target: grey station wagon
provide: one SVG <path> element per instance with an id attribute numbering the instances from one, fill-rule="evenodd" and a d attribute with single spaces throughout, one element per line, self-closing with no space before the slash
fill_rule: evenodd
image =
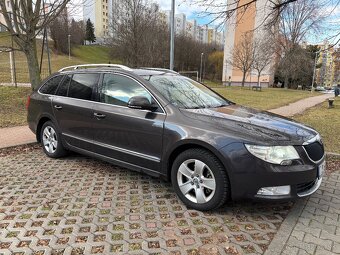
<path id="1" fill-rule="evenodd" d="M 310 128 L 286 118 L 266 112 L 255 110 L 235 104 L 202 84 L 169 70 L 153 68 L 132 69 L 126 66 L 101 64 L 103 65 L 83 65 L 67 67 L 54 74 L 45 80 L 39 89 L 31 94 L 28 104 L 28 123 L 47 156 L 54 158 L 66 155 L 67 151 L 73 151 L 107 161 L 127 168 L 170 180 L 178 196 L 188 207 L 199 210 L 210 210 L 220 206 L 230 199 L 236 200 L 245 198 L 277 200 L 282 199 L 291 199 L 307 196 L 315 192 L 320 187 L 325 166 L 324 147 L 318 133 Z"/>

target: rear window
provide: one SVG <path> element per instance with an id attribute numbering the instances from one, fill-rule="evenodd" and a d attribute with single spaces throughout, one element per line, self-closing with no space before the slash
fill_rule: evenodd
<path id="1" fill-rule="evenodd" d="M 53 95 L 55 94 L 59 84 L 61 81 L 63 77 L 64 76 L 58 75 L 53 77 L 46 82 L 45 83 L 40 89 L 39 91 L 44 94 L 49 94 Z"/>
<path id="2" fill-rule="evenodd" d="M 93 73 L 91 74 L 74 74 L 72 78 L 68 92 L 68 97 L 69 97 L 86 100 L 91 100 L 92 96 L 92 91 L 95 86 L 98 82 L 100 75 L 101 74 L 97 74 Z"/>

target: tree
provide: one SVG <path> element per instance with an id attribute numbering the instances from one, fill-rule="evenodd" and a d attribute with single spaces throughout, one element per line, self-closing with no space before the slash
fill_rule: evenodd
<path id="1" fill-rule="evenodd" d="M 211 77 L 212 80 L 221 80 L 222 78 L 223 62 L 224 52 L 222 51 L 214 51 L 208 55 L 208 68 L 209 72 L 212 76 Z"/>
<path id="2" fill-rule="evenodd" d="M 306 85 L 310 85 L 312 82 L 313 71 L 314 65 L 314 58 L 309 51 L 305 49 L 298 45 L 294 45 L 296 46 L 290 48 L 281 59 L 276 72 L 276 76 L 280 78 L 284 81 L 286 88 L 296 88 L 299 84 L 306 88 Z"/>
<path id="3" fill-rule="evenodd" d="M 158 6 L 154 4 L 150 4 L 147 0 L 123 0 L 119 2 L 121 10 L 124 10 L 124 14 L 114 18 L 110 25 L 113 35 L 110 41 L 113 56 L 121 58 L 125 63 L 134 66 L 150 66 L 155 65 L 162 66 L 165 60 L 164 54 L 168 51 L 167 48 L 167 26 L 161 22 L 159 15 Z"/>
<path id="4" fill-rule="evenodd" d="M 278 71 L 283 78 L 286 89 L 290 86 L 289 82 L 295 80 L 292 76 L 292 72 L 296 74 L 299 73 L 306 74 L 306 66 L 303 62 L 302 65 L 295 65 L 300 62 L 296 57 L 298 55 L 304 59 L 305 59 L 304 52 L 300 50 L 300 45 L 305 40 L 307 35 L 313 33 L 318 34 L 325 17 L 322 11 L 321 1 L 311 0 L 299 0 L 289 5 L 281 12 L 277 27 L 279 36 L 276 36 L 277 48 L 277 54 L 281 68 L 287 68 L 284 70 L 282 69 Z M 275 38 L 275 31 L 271 36 Z M 296 69 L 292 70 L 293 65 Z"/>
<path id="5" fill-rule="evenodd" d="M 243 34 L 241 39 L 238 44 L 234 47 L 232 55 L 229 61 L 228 62 L 235 68 L 239 69 L 242 73 L 242 87 L 244 86 L 246 77 L 252 66 L 254 61 L 254 55 L 255 51 L 254 50 L 253 37 L 253 33 L 246 33 L 244 34 Z"/>
<path id="6" fill-rule="evenodd" d="M 253 69 L 257 71 L 258 80 L 257 80 L 259 87 L 260 85 L 260 79 L 262 72 L 268 68 L 270 64 L 273 60 L 274 48 L 272 40 L 268 39 L 271 38 L 265 35 L 267 34 L 265 34 L 260 37 L 259 36 L 254 39 L 254 57 L 253 61 L 252 68 Z"/>
<path id="7" fill-rule="evenodd" d="M 37 35 L 42 33 L 45 28 L 54 21 L 64 9 L 70 0 L 50 0 L 45 6 L 43 0 L 6 0 L 0 0 L 0 12 L 3 16 L 6 24 L 3 24 L 12 36 L 15 42 L 18 46 L 19 50 L 23 51 L 26 57 L 28 65 L 30 80 L 32 88 L 37 88 L 41 81 L 40 73 L 37 54 L 36 39 Z M 12 8 L 8 8 L 6 3 L 9 2 Z"/>
<path id="8" fill-rule="evenodd" d="M 94 32 L 94 25 L 89 18 L 86 22 L 86 27 L 85 40 L 86 40 L 93 43 L 94 41 L 95 43 L 96 39 Z"/>
<path id="9" fill-rule="evenodd" d="M 58 53 L 62 53 L 67 54 L 69 49 L 68 46 L 68 42 L 69 28 L 68 15 L 66 7 L 60 14 L 49 26 L 51 39 L 53 40 L 53 44 L 54 48 L 57 52 Z M 59 29 L 62 28 L 64 29 Z"/>
<path id="10" fill-rule="evenodd" d="M 70 34 L 72 35 L 70 39 L 71 39 L 71 44 L 74 45 L 80 45 L 84 44 L 85 36 L 85 25 L 83 21 L 76 21 L 73 19 L 72 18 L 71 23 L 69 29 L 70 30 Z"/>

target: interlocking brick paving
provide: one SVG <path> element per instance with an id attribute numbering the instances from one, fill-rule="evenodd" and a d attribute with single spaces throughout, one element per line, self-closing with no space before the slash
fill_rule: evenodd
<path id="1" fill-rule="evenodd" d="M 340 175 L 340 171 L 336 171 L 328 176 L 326 176 L 319 190 L 309 198 L 301 213 L 296 219 L 296 223 L 283 249 L 282 254 L 292 255 L 299 254 L 340 254 Z"/>
<path id="2" fill-rule="evenodd" d="M 291 203 L 255 203 L 251 202 L 231 203 L 214 212 L 201 212 L 187 209 L 176 196 L 170 183 L 86 157 L 74 155 L 58 160 L 47 158 L 39 148 L 0 157 L 0 254 L 106 254 L 110 253 L 121 254 L 262 254 L 269 244 L 292 205 Z"/>

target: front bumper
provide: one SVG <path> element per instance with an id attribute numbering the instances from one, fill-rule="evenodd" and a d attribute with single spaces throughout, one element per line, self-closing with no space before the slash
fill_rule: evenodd
<path id="1" fill-rule="evenodd" d="M 266 200 L 290 200 L 311 195 L 319 188 L 322 182 L 322 173 L 319 173 L 319 168 L 325 162 L 323 160 L 317 163 L 310 161 L 302 149 L 296 148 L 301 158 L 302 159 L 289 166 L 284 166 L 271 164 L 261 160 L 252 155 L 247 151 L 242 143 L 235 143 L 221 149 L 220 151 L 226 160 L 225 163 L 230 180 L 231 192 L 231 196 L 233 200 L 238 200 L 248 198 Z M 257 193 L 261 188 L 270 187 L 285 186 L 290 185 L 290 190 L 289 194 L 281 195 L 261 195 Z"/>

